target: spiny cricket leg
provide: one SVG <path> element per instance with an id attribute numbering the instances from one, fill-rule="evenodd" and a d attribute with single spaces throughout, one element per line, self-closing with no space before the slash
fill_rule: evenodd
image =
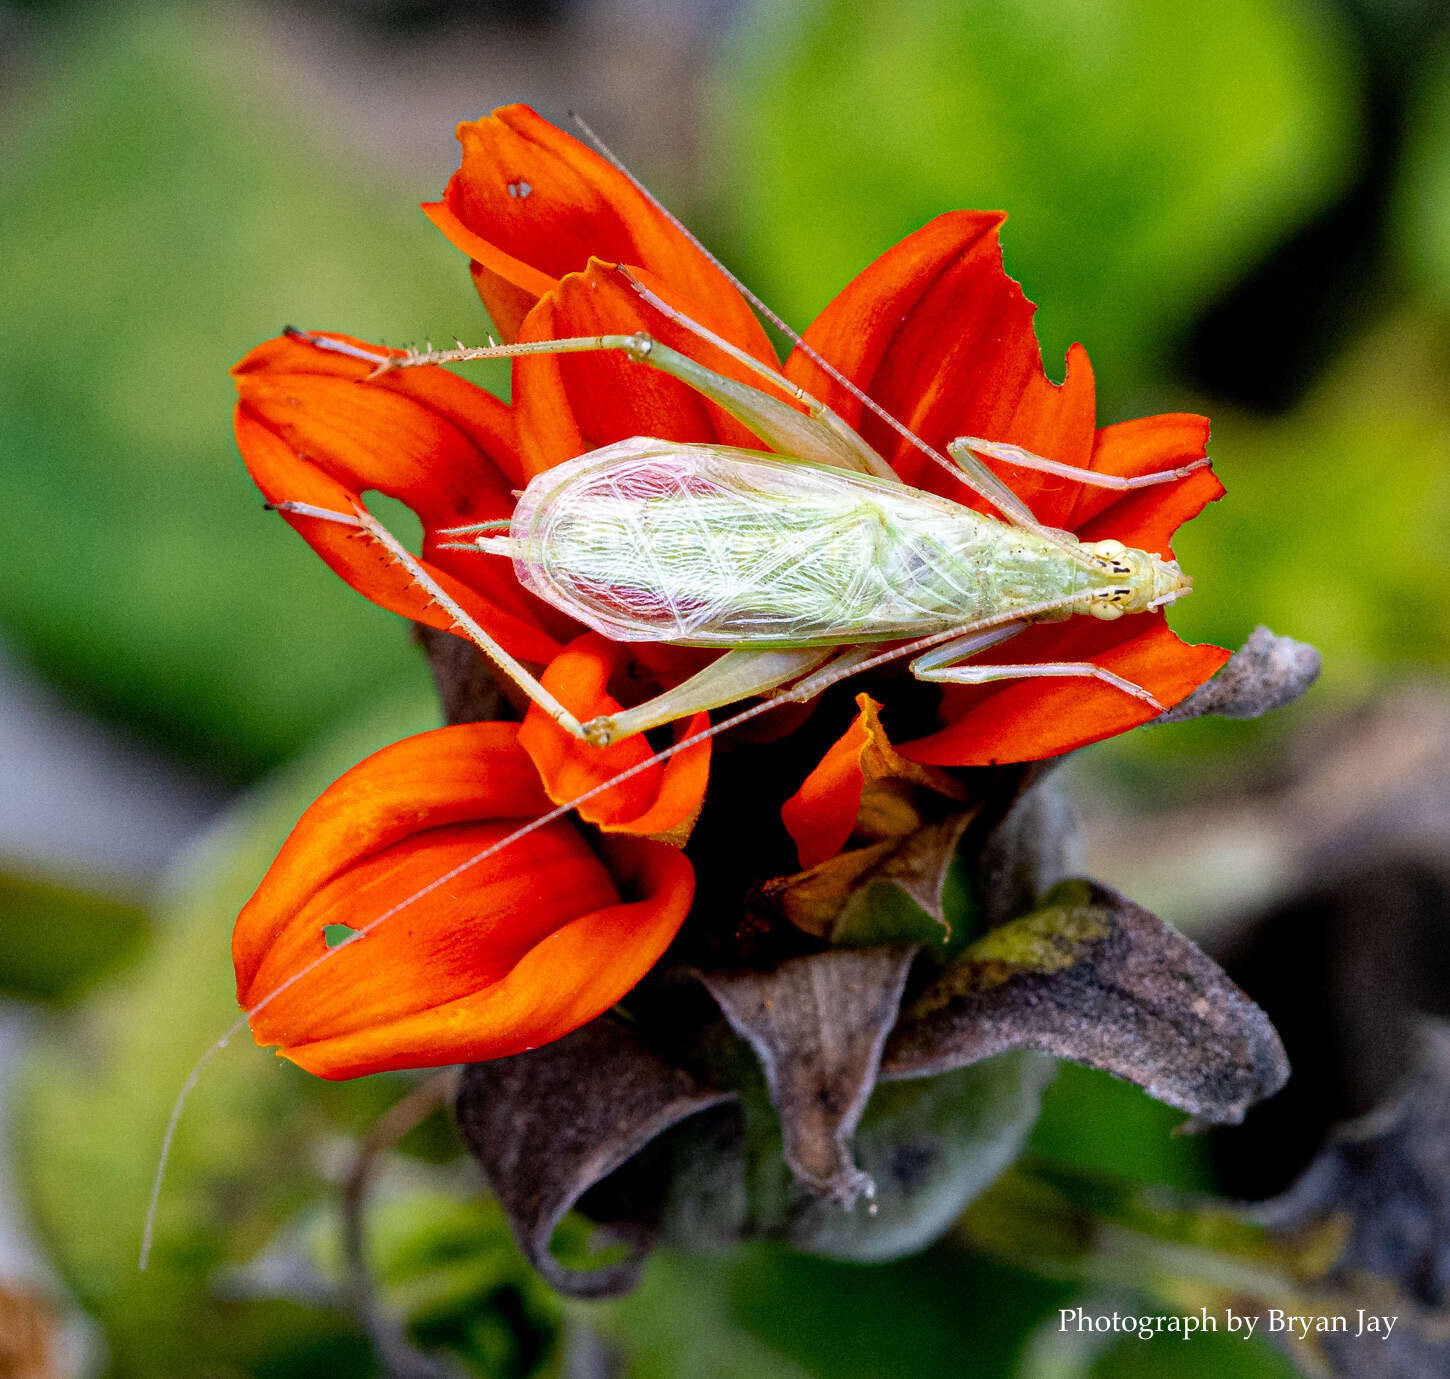
<path id="1" fill-rule="evenodd" d="M 660 314 L 728 355 L 806 408 L 810 419 L 817 424 L 816 429 L 802 435 L 796 448 L 785 447 L 785 452 L 802 459 L 814 460 L 860 471 L 898 482 L 899 478 L 886 461 L 830 407 L 771 367 L 666 302 L 644 284 L 625 265 L 616 265 L 616 270 L 641 298 Z M 749 419 L 732 411 L 743 423 L 755 430 Z"/>
<path id="2" fill-rule="evenodd" d="M 584 725 L 590 741 L 603 746 L 662 724 L 688 718 L 696 713 L 765 694 L 803 676 L 839 651 L 835 646 L 772 650 L 729 650 L 682 683 L 636 706 L 609 717 L 597 718 Z"/>
<path id="3" fill-rule="evenodd" d="M 355 527 L 383 546 L 394 560 L 453 618 L 456 624 L 489 660 L 518 685 L 523 692 L 566 730 L 577 737 L 586 738 L 585 728 L 573 714 L 518 661 L 487 633 L 402 544 L 379 522 L 365 511 L 348 514 L 302 502 L 283 501 L 273 505 L 280 511 Z"/>
<path id="4" fill-rule="evenodd" d="M 936 683 L 979 684 L 1006 679 L 1046 677 L 1073 677 L 1094 678 L 1149 704 L 1161 713 L 1165 707 L 1146 689 L 1093 663 L 1049 662 L 1021 664 L 960 665 L 953 663 L 979 653 L 1024 630 L 1028 623 L 1019 622 L 964 636 L 932 650 L 910 662 L 909 669 L 920 680 Z"/>
<path id="5" fill-rule="evenodd" d="M 975 437 L 961 437 L 950 442 L 947 448 L 952 457 L 965 468 L 974 451 L 1013 465 L 1070 479 L 1088 485 L 1119 491 L 1127 491 L 1181 479 L 1210 465 L 1210 459 L 1203 457 L 1183 466 L 1130 477 L 1102 473 L 1083 467 L 1049 459 L 1010 443 L 990 441 Z"/>
<path id="6" fill-rule="evenodd" d="M 414 352 L 379 365 L 372 377 L 394 369 L 551 353 L 619 350 L 635 363 L 646 365 L 682 381 L 741 422 L 772 449 L 783 455 L 895 479 L 894 473 L 857 437 L 850 442 L 817 415 L 805 415 L 780 398 L 722 375 L 642 332 L 631 335 L 608 335 Z M 808 404 L 813 401 L 773 370 L 692 322 L 691 326 L 750 366 L 778 388 Z"/>

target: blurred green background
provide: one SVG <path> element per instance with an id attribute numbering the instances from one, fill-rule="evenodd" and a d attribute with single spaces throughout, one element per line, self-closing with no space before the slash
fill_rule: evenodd
<path id="1" fill-rule="evenodd" d="M 145 1193 L 169 1102 L 191 1061 L 231 1020 L 228 924 L 302 806 L 340 769 L 385 742 L 438 721 L 425 669 L 399 623 L 348 591 L 256 500 L 229 438 L 230 363 L 287 322 L 398 342 L 479 337 L 487 327 L 460 258 L 416 212 L 455 167 L 452 123 L 520 99 L 558 120 L 576 107 L 739 274 L 799 327 L 870 259 L 940 210 L 1005 207 L 1005 260 L 1034 301 L 1049 374 L 1078 339 L 1095 360 L 1102 420 L 1194 409 L 1214 417 L 1213 456 L 1230 494 L 1185 530 L 1177 551 L 1197 590 L 1172 616 L 1184 638 L 1237 646 L 1259 621 L 1320 647 L 1326 671 L 1309 700 L 1260 724 L 1203 721 L 1095 748 L 1074 775 L 1085 817 L 1128 821 L 1251 778 L 1315 721 L 1407 682 L 1440 681 L 1450 658 L 1450 29 L 1439 0 L 1104 0 L 1050 7 L 1033 0 L 593 0 L 106 6 L 0 3 L 0 481 L 0 648 L 7 703 L 0 715 L 0 1044 L 9 1166 L 0 1176 L 0 1276 L 52 1301 L 64 1372 L 140 1376 L 369 1374 L 372 1361 L 339 1304 L 326 1196 L 347 1142 L 408 1085 L 403 1079 L 318 1087 L 289 1066 L 239 1047 L 217 1061 L 183 1127 L 152 1271 L 133 1271 Z M 564 1307 L 528 1276 L 491 1208 L 469 1202 L 442 1138 L 399 1158 L 376 1244 L 391 1305 L 480 1374 L 559 1374 L 568 1338 L 602 1333 L 636 1377 L 962 1375 L 1029 1375 L 1034 1331 L 1073 1291 L 945 1247 L 891 1268 L 856 1269 L 755 1249 L 716 1259 L 660 1259 L 637 1298 L 605 1308 Z M 1052 1089 L 1034 1147 L 1074 1163 L 1189 1189 L 1215 1185 L 1207 1149 L 1168 1134 L 1177 1117 L 1123 1086 L 1071 1068 Z M 1234 1342 L 1232 1372 L 1213 1341 L 1137 1344 L 1057 1361 L 1062 1375 L 1289 1374 L 1278 1353 Z M 1151 898 L 1168 920 L 1203 920 L 1202 880 L 1168 867 Z"/>

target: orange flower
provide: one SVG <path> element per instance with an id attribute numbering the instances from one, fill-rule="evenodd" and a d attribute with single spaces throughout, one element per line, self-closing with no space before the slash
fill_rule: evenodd
<path id="1" fill-rule="evenodd" d="M 446 528 L 509 515 L 513 492 L 549 466 L 634 434 L 760 448 L 752 433 L 685 385 L 610 353 L 516 358 L 511 406 L 437 367 L 395 371 L 368 382 L 368 362 L 288 337 L 261 345 L 236 367 L 238 445 L 266 497 L 351 512 L 370 488 L 398 497 L 421 519 L 425 569 L 515 657 L 546 667 L 543 680 L 581 719 L 613 709 L 611 691 L 643 698 L 699 669 L 707 653 L 652 644 L 612 645 L 526 593 L 500 557 L 446 549 Z M 649 968 L 682 919 L 689 863 L 662 843 L 628 842 L 606 864 L 647 898 L 617 906 L 609 873 L 557 822 L 410 905 L 396 924 L 317 968 L 268 1005 L 254 1032 L 306 1066 L 334 1075 L 491 1056 L 558 1036 L 609 1005 Z M 1119 475 L 1169 468 L 1202 455 L 1207 421 L 1177 414 L 1097 429 L 1087 355 L 1075 346 L 1061 387 L 1046 380 L 1026 298 L 1002 269 L 996 213 L 957 212 L 939 217 L 868 267 L 806 332 L 809 343 L 931 444 L 976 434 Z M 741 364 L 652 312 L 611 268 L 619 262 L 672 305 L 763 361 L 777 362 L 763 329 L 729 279 L 620 172 L 522 106 L 459 127 L 464 162 L 428 215 L 470 259 L 476 288 L 506 340 L 646 331 L 721 373 L 753 383 Z M 318 955 L 326 923 L 364 924 L 552 800 L 561 804 L 650 754 L 642 737 L 596 753 L 532 708 L 524 724 L 445 729 L 379 753 L 330 789 L 307 814 L 237 925 L 239 997 L 254 1004 Z M 960 766 L 1052 756 L 1151 718 L 1152 708 L 1097 681 L 1036 679 L 943 691 L 937 728 L 898 749 L 920 763 Z M 1002 661 L 1095 660 L 1172 705 L 1214 673 L 1228 653 L 1180 643 L 1159 613 L 1038 626 L 1002 648 Z M 1125 496 L 1054 477 L 1001 471 L 1044 523 L 1165 553 L 1173 531 L 1223 491 L 1209 471 Z M 592 799 L 585 818 L 604 830 L 682 843 L 702 804 L 709 752 L 702 745 Z M 290 512 L 286 518 L 344 580 L 383 606 L 439 628 L 451 622 L 383 551 L 355 529 Z M 784 370 L 857 426 L 908 482 L 974 503 L 968 490 L 931 466 L 797 350 Z M 512 770 L 516 800 L 487 781 Z M 423 766 L 406 786 L 396 768 L 402 760 Z M 830 791 L 818 791 L 819 808 L 843 810 Z M 815 836 L 845 836 L 839 818 Z"/>
<path id="2" fill-rule="evenodd" d="M 254 1036 L 314 1073 L 335 1078 L 391 1069 L 497 1058 L 556 1039 L 613 1005 L 653 965 L 682 923 L 694 892 L 689 862 L 674 847 L 633 838 L 614 844 L 606 867 L 566 821 L 548 824 L 464 873 L 281 989 L 321 953 L 329 926 L 360 929 L 549 808 L 535 766 L 520 746 L 515 724 L 477 723 L 434 730 L 386 747 L 341 777 L 305 813 L 237 922 L 233 943 L 239 1003 L 249 1008 L 273 996 L 253 1021 Z M 621 883 L 639 898 L 621 901 Z"/>

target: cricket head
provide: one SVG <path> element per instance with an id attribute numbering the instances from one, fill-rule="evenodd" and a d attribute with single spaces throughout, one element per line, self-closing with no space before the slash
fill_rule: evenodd
<path id="1" fill-rule="evenodd" d="M 1167 606 L 1192 591 L 1192 578 L 1183 573 L 1176 560 L 1165 560 L 1155 554 L 1126 546 L 1114 539 L 1083 544 L 1083 550 L 1101 562 L 1111 581 L 1111 587 L 1090 596 L 1086 612 L 1105 620 Z"/>

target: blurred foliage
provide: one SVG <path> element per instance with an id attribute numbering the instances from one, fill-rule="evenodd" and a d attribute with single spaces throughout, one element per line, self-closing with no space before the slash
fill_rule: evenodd
<path id="1" fill-rule="evenodd" d="M 1411 114 L 1405 159 L 1405 173 L 1396 201 L 1395 236 L 1413 285 L 1442 308 L 1450 307 L 1450 155 L 1450 41 L 1442 42 L 1410 91 Z"/>
<path id="2" fill-rule="evenodd" d="M 1031 1329 L 1071 1295 L 1068 1289 L 946 1248 L 887 1266 L 865 1267 L 796 1255 L 759 1245 L 714 1258 L 663 1252 L 652 1261 L 638 1293 L 594 1312 L 596 1322 L 625 1354 L 627 1379 L 876 1379 L 883 1375 L 911 1375 L 915 1379 L 961 1379 L 967 1354 L 973 1379 L 1012 1376 L 1020 1349 Z"/>
<path id="3" fill-rule="evenodd" d="M 388 697 L 345 733 L 315 749 L 210 832 L 180 866 L 169 897 L 155 919 L 156 938 L 143 959 L 93 993 L 73 1020 L 31 1046 L 16 1118 L 18 1158 L 36 1226 L 70 1289 L 104 1324 L 116 1377 L 287 1375 L 367 1371 L 368 1361 L 349 1321 L 338 1312 L 297 1302 L 239 1305 L 214 1292 L 215 1271 L 258 1250 L 287 1215 L 327 1190 L 305 1147 L 366 1120 L 397 1095 L 398 1080 L 381 1077 L 338 1087 L 311 1079 L 288 1063 L 249 1047 L 235 1048 L 208 1064 L 180 1127 L 162 1196 L 150 1268 L 142 1274 L 135 1267 L 148 1195 L 171 1104 L 195 1059 L 236 1019 L 229 949 L 230 919 L 256 884 L 300 811 L 339 772 L 398 735 L 436 724 L 437 705 L 422 692 Z"/>
<path id="4" fill-rule="evenodd" d="M 441 322 L 463 334 L 483 327 L 463 265 L 411 206 L 442 184 L 447 168 L 422 169 L 413 188 L 380 186 L 339 153 L 355 130 L 319 128 L 313 113 L 286 100 L 280 71 L 261 79 L 240 55 L 251 34 L 220 11 L 201 9 L 116 14 L 75 32 L 58 53 L 43 98 L 9 116 L 24 125 L 0 167 L 0 260 L 6 264 L 7 309 L 0 316 L 0 450 L 0 538 L 7 550 L 7 576 L 0 584 L 0 622 L 41 670 L 87 705 L 132 723 L 221 778 L 240 779 L 297 751 L 327 721 L 412 665 L 422 675 L 399 622 L 343 587 L 278 519 L 263 512 L 229 439 L 230 363 L 289 321 L 403 341 Z"/>
<path id="5" fill-rule="evenodd" d="M 1006 208 L 1012 216 L 1004 233 L 1006 263 L 1040 305 L 1038 326 L 1050 372 L 1060 375 L 1064 351 L 1076 339 L 1088 345 L 1104 396 L 1120 399 L 1153 377 L 1163 347 L 1202 303 L 1342 185 L 1355 152 L 1356 119 L 1347 61 L 1326 8 L 1247 0 L 1183 7 L 1122 0 L 1079 6 L 1044 6 L 1029 0 L 928 0 L 908 6 L 861 5 L 853 0 L 807 0 L 795 6 L 756 5 L 737 31 L 738 49 L 717 83 L 717 117 L 730 209 L 759 291 L 789 317 L 806 321 L 867 262 L 930 217 L 956 207 Z"/>
<path id="6" fill-rule="evenodd" d="M 0 874 L 0 994 L 51 1000 L 71 998 L 102 973 L 138 950 L 148 931 L 144 911 L 136 905 L 71 886 L 63 886 L 30 877 Z"/>
<path id="7" fill-rule="evenodd" d="M 69 694 L 231 782 L 286 759 L 402 678 L 416 690 L 306 756 L 205 841 L 150 924 L 134 908 L 12 880 L 0 883 L 0 989 L 82 1003 L 31 1052 L 17 1133 L 29 1208 L 67 1284 L 104 1327 L 116 1377 L 369 1374 L 373 1363 L 324 1288 L 310 1303 L 225 1290 L 329 1192 L 311 1152 L 366 1123 L 407 1084 L 391 1077 L 325 1087 L 255 1050 L 234 1050 L 208 1068 L 180 1130 L 150 1273 L 133 1272 L 141 1219 L 168 1107 L 193 1058 L 231 1019 L 228 923 L 302 806 L 346 763 L 436 716 L 421 667 L 397 622 L 344 589 L 256 498 L 227 435 L 228 365 L 287 321 L 395 341 L 480 335 L 484 324 L 459 257 L 415 212 L 452 165 L 412 169 L 405 184 L 368 161 L 368 133 L 311 88 L 238 10 L 26 5 L 67 19 L 6 103 L 14 137 L 0 159 L 0 251 L 8 289 L 0 323 L 0 536 L 8 545 L 0 627 Z M 1049 8 L 1023 1 L 759 4 L 743 9 L 714 69 L 703 159 L 721 170 L 709 214 L 734 267 L 788 317 L 803 323 L 866 262 L 935 213 L 957 206 L 1004 206 L 1006 263 L 1036 301 L 1049 372 L 1078 338 L 1097 364 L 1103 419 L 1192 408 L 1215 417 L 1214 454 L 1230 493 L 1184 530 L 1177 551 L 1199 585 L 1172 618 L 1185 637 L 1237 645 L 1260 620 L 1324 650 L 1325 681 L 1305 705 L 1258 725 L 1206 720 L 1125 738 L 1087 754 L 1101 779 L 1139 802 L 1257 761 L 1301 715 L 1365 694 L 1386 677 L 1450 664 L 1450 396 L 1450 49 L 1433 0 L 1231 0 L 1177 7 L 1144 0 Z M 1008 1376 L 1020 1368 L 1075 1290 L 946 1248 L 871 1269 L 758 1247 L 710 1258 L 661 1253 L 637 1296 L 608 1306 L 554 1304 L 523 1269 L 492 1208 L 418 1193 L 381 1197 L 371 1243 L 386 1305 L 424 1339 L 493 1374 L 554 1371 L 560 1334 L 602 1332 L 633 1379 L 846 1379 L 884 1374 Z M 1138 1182 L 1210 1187 L 1200 1142 L 1168 1133 L 1181 1117 L 1103 1075 L 1066 1067 L 1046 1094 L 1033 1150 Z M 1227 1338 L 1156 1339 L 1060 1359 L 1060 1375 L 1285 1374 L 1277 1355 Z M 1287 391 L 1251 388 L 1257 325 L 1319 368 L 1287 410 L 1254 411 Z M 1230 398 L 1185 388 L 1183 340 L 1210 317 L 1219 327 L 1195 338 L 1194 377 L 1243 390 Z M 1363 258 L 1337 252 L 1351 192 Z M 1336 275 L 1361 287 L 1312 310 Z M 1297 273 L 1301 305 L 1271 289 Z"/>

